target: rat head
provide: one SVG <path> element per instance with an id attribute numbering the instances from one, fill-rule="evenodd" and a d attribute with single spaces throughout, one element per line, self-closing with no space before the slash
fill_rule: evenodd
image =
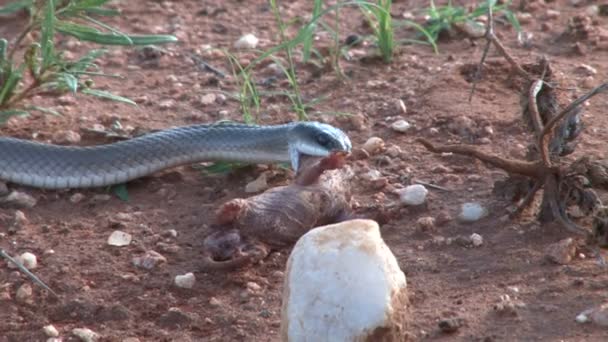
<path id="1" fill-rule="evenodd" d="M 299 160 L 301 155 L 317 157 L 326 157 L 335 152 L 345 152 L 350 153 L 352 148 L 351 142 L 349 138 L 342 130 L 330 125 L 318 122 L 299 122 L 294 124 L 289 133 L 289 150 L 290 158 L 293 170 L 297 171 L 299 167 Z"/>

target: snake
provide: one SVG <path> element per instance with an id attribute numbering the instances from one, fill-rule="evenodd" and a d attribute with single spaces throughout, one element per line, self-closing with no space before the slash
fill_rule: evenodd
<path id="1" fill-rule="evenodd" d="M 162 170 L 182 165 L 214 161 L 236 162 L 256 164 L 289 163 L 294 171 L 298 171 L 301 156 L 326 157 L 335 152 L 351 152 L 352 143 L 344 131 L 329 124 L 313 121 L 296 121 L 271 125 L 222 122 L 173 127 L 112 143 L 88 146 L 60 145 L 9 137 L 0 137 L 0 180 L 21 185 L 45 189 L 91 188 L 124 184 L 134 179 L 146 176 Z"/>

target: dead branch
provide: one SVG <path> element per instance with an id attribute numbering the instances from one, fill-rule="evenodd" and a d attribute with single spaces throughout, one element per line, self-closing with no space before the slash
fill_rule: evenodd
<path id="1" fill-rule="evenodd" d="M 419 137 L 416 141 L 422 144 L 428 150 L 434 153 L 453 153 L 466 156 L 473 157 L 481 161 L 504 170 L 510 173 L 518 174 L 534 178 L 538 177 L 546 171 L 541 163 L 516 160 L 503 158 L 495 155 L 484 152 L 472 146 L 462 145 L 436 145 L 427 140 Z"/>

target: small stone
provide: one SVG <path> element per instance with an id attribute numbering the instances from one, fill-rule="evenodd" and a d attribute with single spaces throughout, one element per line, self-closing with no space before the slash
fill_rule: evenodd
<path id="1" fill-rule="evenodd" d="M 12 191 L 9 195 L 5 197 L 0 199 L 0 203 L 4 203 L 11 206 L 19 208 L 31 208 L 35 206 L 37 202 L 35 198 L 28 194 L 22 192 L 16 191 Z"/>
<path id="2" fill-rule="evenodd" d="M 414 184 L 416 185 L 411 185 L 397 191 L 400 197 L 401 203 L 408 205 L 420 205 L 425 202 L 428 191 L 424 186 L 419 184 Z"/>
<path id="3" fill-rule="evenodd" d="M 246 34 L 240 38 L 234 43 L 234 47 L 238 49 L 254 49 L 257 47 L 259 40 L 255 35 L 251 34 Z"/>
<path id="4" fill-rule="evenodd" d="M 485 134 L 490 136 L 494 134 L 494 130 L 493 130 L 492 126 L 488 125 L 483 127 L 483 131 Z"/>
<path id="5" fill-rule="evenodd" d="M 460 221 L 467 222 L 473 222 L 478 220 L 482 218 L 487 214 L 487 210 L 480 204 L 475 202 L 471 202 L 469 203 L 465 203 L 461 205 L 461 210 L 458 217 Z"/>
<path id="6" fill-rule="evenodd" d="M 432 172 L 437 173 L 450 173 L 453 171 L 448 167 L 440 164 L 432 168 Z"/>
<path id="7" fill-rule="evenodd" d="M 25 283 L 19 287 L 16 293 L 16 300 L 23 303 L 29 301 L 33 294 L 33 290 L 30 284 L 29 283 Z"/>
<path id="8" fill-rule="evenodd" d="M 602 327 L 608 327 L 608 303 L 604 303 L 596 307 L 588 309 L 582 312 L 575 318 L 578 323 L 586 323 L 590 322 Z"/>
<path id="9" fill-rule="evenodd" d="M 407 114 L 407 108 L 403 100 L 401 99 L 400 98 L 397 102 L 397 107 L 401 114 Z"/>
<path id="10" fill-rule="evenodd" d="M 462 318 L 449 318 L 445 319 L 441 319 L 438 323 L 438 326 L 441 331 L 448 334 L 456 332 L 463 325 L 464 321 Z"/>
<path id="11" fill-rule="evenodd" d="M 161 100 L 158 105 L 161 110 L 168 110 L 173 108 L 176 106 L 176 102 L 172 99 L 164 99 L 166 100 Z"/>
<path id="12" fill-rule="evenodd" d="M 267 173 L 264 172 L 259 175 L 258 178 L 253 181 L 249 182 L 245 187 L 245 192 L 248 193 L 255 193 L 263 191 L 269 188 L 269 186 L 267 182 Z"/>
<path id="13" fill-rule="evenodd" d="M 581 82 L 581 87 L 586 88 L 591 88 L 595 87 L 595 80 L 593 76 L 587 76 L 589 77 L 585 77 Z"/>
<path id="14" fill-rule="evenodd" d="M 435 220 L 434 218 L 429 216 L 424 216 L 426 217 L 421 217 L 417 220 L 416 224 L 421 230 L 426 231 L 432 230 L 435 226 Z"/>
<path id="15" fill-rule="evenodd" d="M 189 315 L 178 308 L 173 307 L 169 309 L 167 313 L 163 314 L 158 320 L 158 324 L 162 327 L 173 329 L 178 328 L 184 328 L 192 322 L 193 318 Z"/>
<path id="16" fill-rule="evenodd" d="M 468 20 L 463 22 L 456 25 L 462 31 L 471 38 L 475 39 L 484 37 L 485 36 L 486 28 L 484 23 L 471 21 Z"/>
<path id="17" fill-rule="evenodd" d="M 175 276 L 174 282 L 177 287 L 190 289 L 194 286 L 196 279 L 193 273 L 190 272 L 183 275 L 179 275 Z"/>
<path id="18" fill-rule="evenodd" d="M 102 203 L 111 200 L 111 195 L 107 194 L 95 194 L 91 199 L 92 202 L 95 203 Z"/>
<path id="19" fill-rule="evenodd" d="M 552 19 L 556 19 L 560 17 L 561 13 L 561 12 L 556 10 L 550 9 L 549 8 L 546 12 L 546 18 L 550 20 Z"/>
<path id="20" fill-rule="evenodd" d="M 175 238 L 179 235 L 178 234 L 177 230 L 173 229 L 169 229 L 162 234 L 167 237 Z"/>
<path id="21" fill-rule="evenodd" d="M 597 69 L 587 64 L 581 64 L 576 68 L 581 71 L 586 75 L 589 76 L 597 75 Z"/>
<path id="22" fill-rule="evenodd" d="M 90 329 L 86 328 L 75 328 L 72 330 L 72 334 L 80 339 L 81 341 L 86 342 L 93 342 L 98 341 L 101 337 L 100 335 Z"/>
<path id="23" fill-rule="evenodd" d="M 406 120 L 401 119 L 392 123 L 391 126 L 392 129 L 397 132 L 404 133 L 409 130 L 411 126 Z"/>
<path id="24" fill-rule="evenodd" d="M 213 307 L 220 307 L 222 304 L 222 302 L 218 299 L 215 297 L 211 297 L 209 300 L 209 305 Z"/>
<path id="25" fill-rule="evenodd" d="M 27 218 L 24 213 L 20 210 L 16 210 L 14 215 L 13 224 L 12 226 L 15 228 L 19 229 L 25 226 L 28 222 Z"/>
<path id="26" fill-rule="evenodd" d="M 482 245 L 483 243 L 483 237 L 480 235 L 476 233 L 472 233 L 474 234 L 471 234 L 469 238 L 470 238 L 471 242 L 472 243 L 474 247 L 478 247 Z"/>
<path id="27" fill-rule="evenodd" d="M 570 263 L 576 254 L 576 246 L 575 241 L 571 238 L 567 238 L 555 243 L 554 243 L 546 247 L 545 254 L 546 258 L 550 261 L 557 264 L 561 265 L 565 265 Z"/>
<path id="28" fill-rule="evenodd" d="M 28 252 L 24 252 L 26 253 L 22 253 L 18 258 L 18 262 L 19 260 L 23 266 L 29 270 L 35 269 L 37 266 L 37 258 L 35 254 Z"/>
<path id="29" fill-rule="evenodd" d="M 258 292 L 262 290 L 262 287 L 258 284 L 254 282 L 247 282 L 246 286 L 248 290 L 249 290 L 253 292 Z"/>
<path id="30" fill-rule="evenodd" d="M 107 243 L 108 245 L 113 246 L 121 247 L 122 246 L 126 246 L 130 244 L 132 240 L 132 238 L 131 234 L 118 230 L 114 230 L 108 238 Z"/>
<path id="31" fill-rule="evenodd" d="M 59 333 L 57 329 L 52 325 L 47 325 L 43 327 L 43 331 L 47 337 L 55 337 L 59 336 Z"/>
<path id="32" fill-rule="evenodd" d="M 84 200 L 85 196 L 84 194 L 80 193 L 74 193 L 71 197 L 70 195 L 69 201 L 74 204 L 79 203 L 83 200 Z"/>
<path id="33" fill-rule="evenodd" d="M 134 257 L 132 260 L 133 265 L 137 267 L 150 270 L 158 266 L 167 262 L 167 259 L 159 253 L 152 250 L 150 250 L 145 252 L 144 256 Z"/>
<path id="34" fill-rule="evenodd" d="M 60 131 L 53 134 L 52 139 L 56 144 L 76 144 L 80 142 L 81 138 L 80 134 L 74 131 L 70 130 L 65 130 L 67 131 Z"/>
<path id="35" fill-rule="evenodd" d="M 201 101 L 200 101 L 203 106 L 207 106 L 212 104 L 216 102 L 216 96 L 214 93 L 210 93 L 205 95 L 204 94 L 201 98 Z"/>
<path id="36" fill-rule="evenodd" d="M 517 18 L 521 25 L 522 24 L 527 24 L 531 22 L 534 19 L 531 13 L 524 12 L 520 12 L 517 14 Z"/>
<path id="37" fill-rule="evenodd" d="M 64 106 L 76 105 L 77 103 L 76 99 L 72 96 L 68 95 L 63 95 L 65 96 L 61 96 L 56 99 L 57 104 Z"/>
<path id="38" fill-rule="evenodd" d="M 364 150 L 371 155 L 373 155 L 379 153 L 385 146 L 384 140 L 378 137 L 371 137 L 363 144 L 362 149 Z"/>

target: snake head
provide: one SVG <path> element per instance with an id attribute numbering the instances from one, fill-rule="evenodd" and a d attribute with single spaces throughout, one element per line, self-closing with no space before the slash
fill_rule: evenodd
<path id="1" fill-rule="evenodd" d="M 304 155 L 316 157 L 326 157 L 333 153 L 340 152 L 350 153 L 352 148 L 352 144 L 348 136 L 340 129 L 330 125 L 318 122 L 296 122 L 292 128 L 289 135 L 289 153 L 292 167 L 294 171 L 298 171 L 300 162 L 300 156 Z"/>

